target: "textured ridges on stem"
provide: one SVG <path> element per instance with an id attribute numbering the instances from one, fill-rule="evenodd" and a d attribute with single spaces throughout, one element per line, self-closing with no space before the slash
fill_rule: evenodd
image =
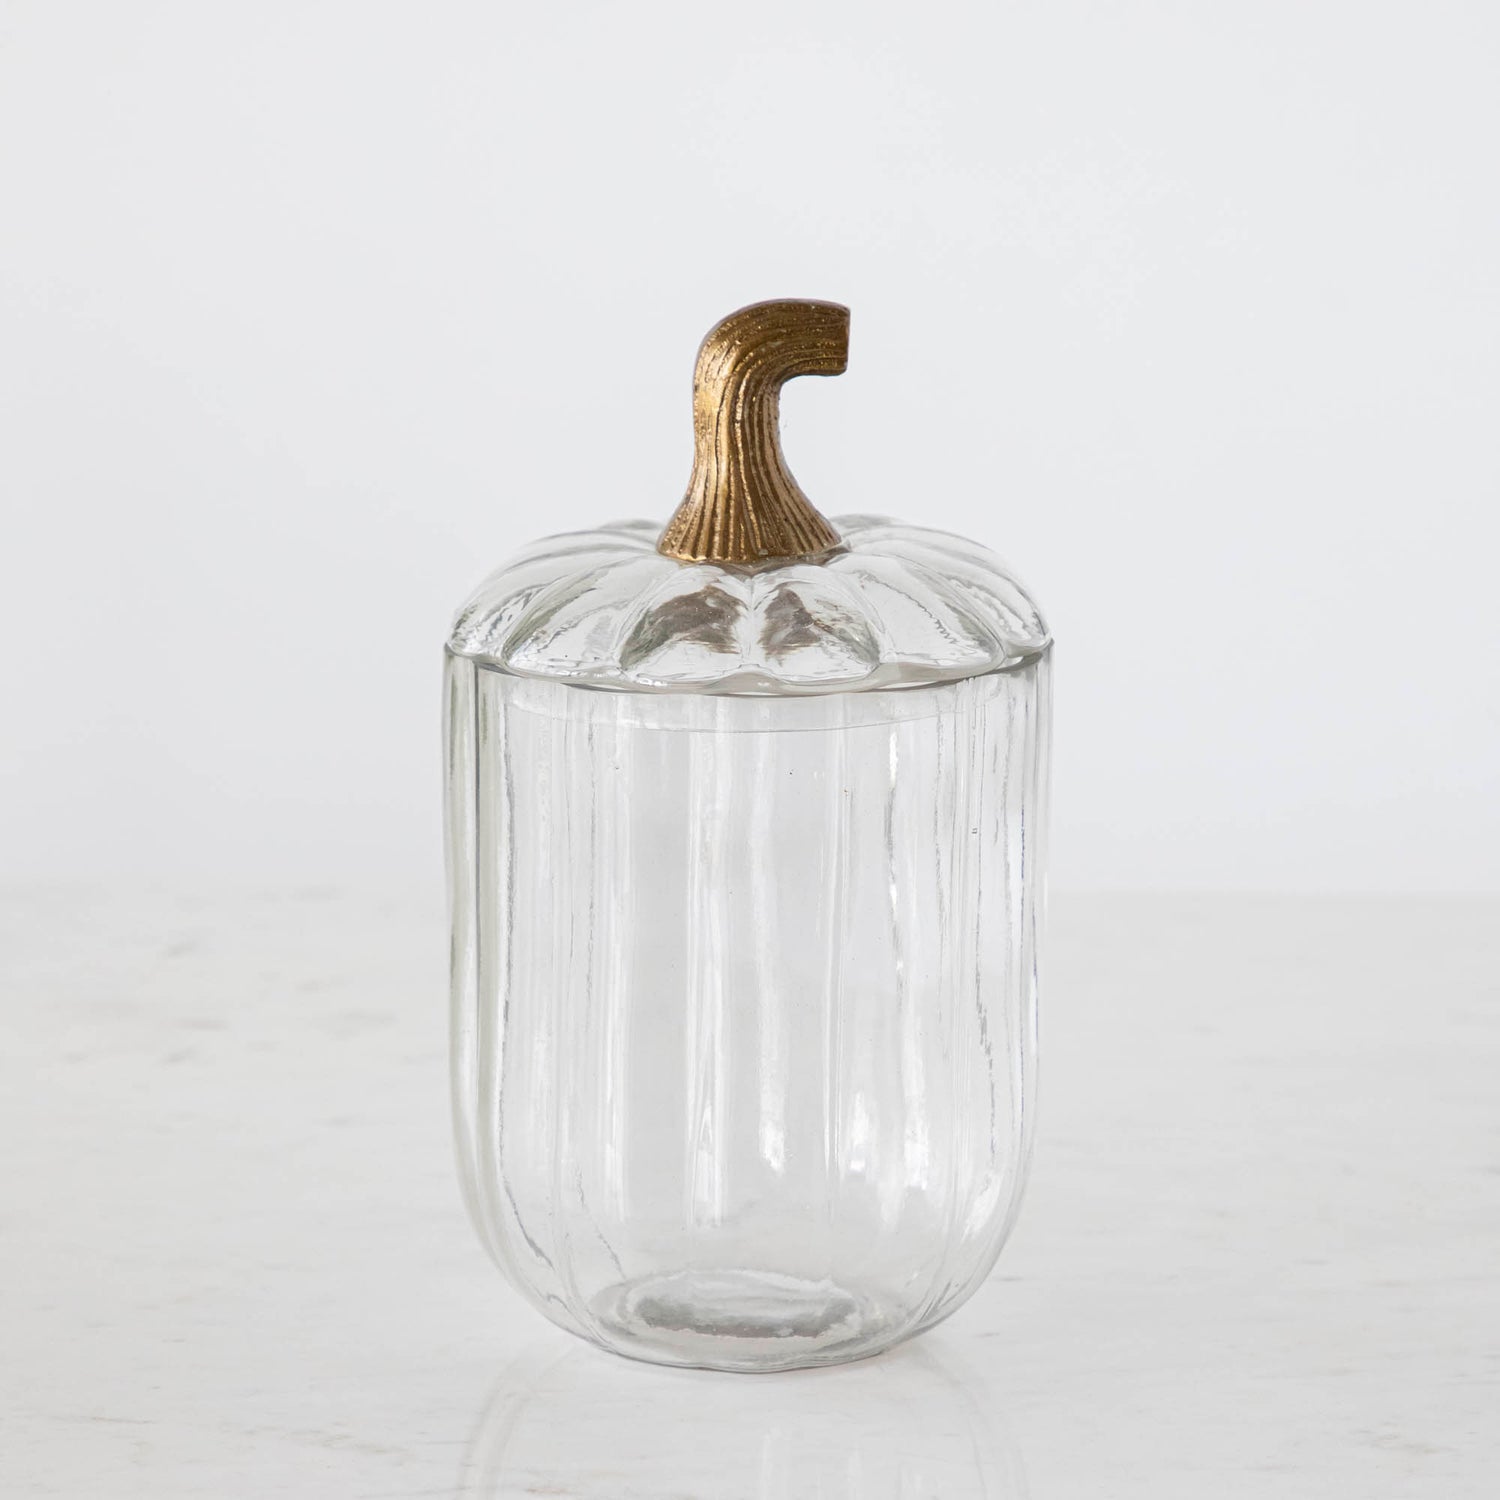
<path id="1" fill-rule="evenodd" d="M 683 562 L 750 563 L 816 557 L 838 546 L 839 535 L 805 496 L 787 467 L 779 440 L 779 392 L 786 380 L 802 375 L 840 375 L 847 367 L 850 310 L 838 303 L 790 299 L 753 304 L 726 317 L 706 337 L 698 354 L 694 384 L 694 467 L 685 498 L 660 538 L 658 551 Z"/>

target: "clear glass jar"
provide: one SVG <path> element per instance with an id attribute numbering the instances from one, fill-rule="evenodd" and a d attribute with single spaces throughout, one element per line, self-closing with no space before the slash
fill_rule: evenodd
<path id="1" fill-rule="evenodd" d="M 460 1168 L 469 1209 L 488 1250 L 514 1284 L 553 1321 L 613 1351 L 672 1364 L 761 1371 L 861 1358 L 934 1324 L 971 1295 L 992 1266 L 1017 1212 L 1032 1133 L 1050 641 L 1034 606 L 989 552 L 953 537 L 867 518 L 844 518 L 830 547 L 797 556 L 681 556 L 645 522 L 544 542 L 490 579 L 459 615 L 447 656 L 449 840 L 453 933 L 453 1084 Z M 826 304 L 769 304 L 778 327 Z M 705 360 L 732 319 L 711 333 L 699 362 L 701 437 Z"/>

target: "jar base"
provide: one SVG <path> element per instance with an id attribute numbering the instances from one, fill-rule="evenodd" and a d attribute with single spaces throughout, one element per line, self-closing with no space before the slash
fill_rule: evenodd
<path id="1" fill-rule="evenodd" d="M 824 1281 L 811 1281 L 779 1273 L 744 1269 L 704 1269 L 648 1277 L 610 1287 L 591 1300 L 592 1319 L 611 1347 L 632 1357 L 665 1364 L 740 1371 L 771 1371 L 848 1361 L 877 1353 L 911 1330 L 909 1320 L 874 1297 Z"/>

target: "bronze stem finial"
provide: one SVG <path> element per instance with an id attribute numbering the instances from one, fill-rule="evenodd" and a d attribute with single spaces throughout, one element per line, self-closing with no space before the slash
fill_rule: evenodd
<path id="1" fill-rule="evenodd" d="M 787 466 L 779 440 L 779 393 L 784 382 L 799 375 L 840 375 L 847 368 L 849 309 L 830 302 L 786 300 L 757 303 L 727 316 L 707 335 L 699 350 L 694 379 L 695 460 L 687 494 L 657 543 L 659 552 L 685 562 L 751 563 L 817 557 L 839 545 L 839 535 L 802 492 Z"/>

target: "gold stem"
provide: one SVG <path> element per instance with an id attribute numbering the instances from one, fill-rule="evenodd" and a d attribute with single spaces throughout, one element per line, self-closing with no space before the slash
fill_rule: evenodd
<path id="1" fill-rule="evenodd" d="M 686 496 L 657 543 L 660 553 L 685 562 L 751 563 L 821 556 L 839 545 L 838 533 L 807 499 L 787 467 L 779 439 L 779 393 L 786 380 L 802 375 L 839 375 L 847 368 L 849 309 L 834 303 L 801 300 L 760 302 L 729 315 L 708 334 L 699 350 L 694 379 L 694 466 Z"/>

